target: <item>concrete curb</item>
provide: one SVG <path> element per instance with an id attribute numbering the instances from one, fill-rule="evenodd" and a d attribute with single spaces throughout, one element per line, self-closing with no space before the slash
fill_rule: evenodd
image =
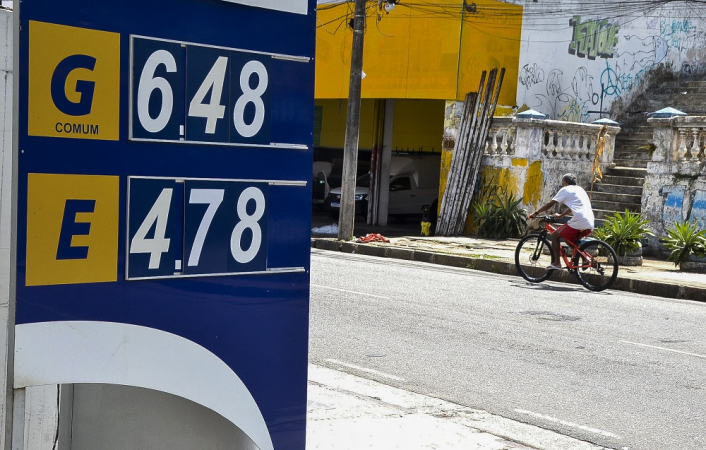
<path id="1" fill-rule="evenodd" d="M 398 247 L 345 242 L 327 239 L 312 238 L 311 247 L 317 249 L 391 258 L 465 268 L 506 275 L 519 276 L 514 263 L 502 261 L 430 252 Z M 706 302 L 706 289 L 659 282 L 627 278 L 622 278 L 619 272 L 618 277 L 610 289 L 624 291 L 646 295 Z M 573 284 L 579 284 L 575 276 L 566 271 L 553 274 L 549 280 Z"/>

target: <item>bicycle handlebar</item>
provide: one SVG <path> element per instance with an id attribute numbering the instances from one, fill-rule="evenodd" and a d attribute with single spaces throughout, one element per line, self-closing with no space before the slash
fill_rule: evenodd
<path id="1" fill-rule="evenodd" d="M 542 216 L 535 216 L 535 219 L 539 219 L 541 221 L 546 221 L 550 222 L 554 221 L 558 221 L 558 219 L 551 215 L 544 215 Z"/>

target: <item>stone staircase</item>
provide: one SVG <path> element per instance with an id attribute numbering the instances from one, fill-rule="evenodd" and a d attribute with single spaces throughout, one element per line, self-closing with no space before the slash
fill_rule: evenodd
<path id="1" fill-rule="evenodd" d="M 651 159 L 652 143 L 652 128 L 647 122 L 649 113 L 671 106 L 690 115 L 706 115 L 706 81 L 682 81 L 671 79 L 652 87 L 644 94 L 636 99 L 620 121 L 622 129 L 616 138 L 614 158 L 615 167 L 607 170 L 601 182 L 594 184 L 591 196 L 596 222 L 596 227 L 600 226 L 607 217 L 615 212 L 624 212 L 626 209 L 633 212 L 641 212 L 642 187 L 647 170 L 647 162 Z"/>
<path id="2" fill-rule="evenodd" d="M 592 204 L 596 220 L 596 227 L 600 226 L 606 218 L 616 212 L 623 212 L 627 209 L 632 212 L 641 212 L 642 188 L 647 170 L 647 163 L 651 157 L 649 145 L 652 141 L 652 126 L 643 125 L 634 127 L 624 127 L 618 135 L 616 141 L 614 159 L 615 167 L 607 170 L 601 182 L 595 183 L 591 194 Z"/>

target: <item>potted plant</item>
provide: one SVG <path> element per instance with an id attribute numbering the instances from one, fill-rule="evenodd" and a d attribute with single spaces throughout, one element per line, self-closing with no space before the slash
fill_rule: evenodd
<path id="1" fill-rule="evenodd" d="M 682 270 L 691 270 L 702 271 L 706 264 L 690 261 L 695 257 L 697 258 L 706 256 L 706 230 L 701 230 L 696 223 L 685 221 L 681 222 L 675 222 L 670 228 L 666 230 L 668 236 L 663 240 L 664 246 L 671 250 L 668 260 L 672 261 Z"/>
<path id="2" fill-rule="evenodd" d="M 607 218 L 603 225 L 594 231 L 595 237 L 608 243 L 615 251 L 618 256 L 620 265 L 637 266 L 642 266 L 642 247 L 641 243 L 642 239 L 655 234 L 648 228 L 649 220 L 647 220 L 639 213 L 631 212 L 626 209 L 623 214 L 616 212 Z"/>

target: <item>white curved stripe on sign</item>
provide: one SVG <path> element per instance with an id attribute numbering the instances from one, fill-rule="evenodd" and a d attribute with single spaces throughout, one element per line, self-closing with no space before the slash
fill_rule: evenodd
<path id="1" fill-rule="evenodd" d="M 281 11 L 306 15 L 308 12 L 308 0 L 222 0 L 224 1 L 263 8 Z"/>
<path id="2" fill-rule="evenodd" d="M 263 417 L 251 394 L 237 375 L 218 357 L 204 348 L 182 337 L 156 329 L 117 323 L 81 321 L 66 321 L 16 325 L 15 376 L 15 389 L 42 385 L 83 383 L 124 385 L 146 388 L 171 394 L 193 401 L 218 413 L 238 427 L 262 450 L 273 450 L 273 444 Z"/>

